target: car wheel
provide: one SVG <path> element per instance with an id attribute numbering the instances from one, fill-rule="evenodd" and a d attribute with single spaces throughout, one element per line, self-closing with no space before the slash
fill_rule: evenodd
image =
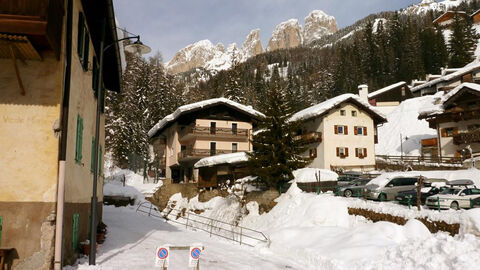
<path id="1" fill-rule="evenodd" d="M 352 191 L 348 189 L 344 191 L 344 196 L 347 197 L 351 197 L 352 195 Z"/>
<path id="2" fill-rule="evenodd" d="M 452 202 L 450 206 L 451 209 L 459 210 L 460 209 L 459 206 L 458 202 Z"/>
<path id="3" fill-rule="evenodd" d="M 378 198 L 380 201 L 386 201 L 387 199 L 387 198 L 386 194 L 382 193 L 381 193 Z"/>

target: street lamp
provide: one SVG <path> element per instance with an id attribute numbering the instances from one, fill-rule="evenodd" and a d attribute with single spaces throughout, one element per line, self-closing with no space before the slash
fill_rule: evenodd
<path id="1" fill-rule="evenodd" d="M 104 20 L 102 27 L 101 34 L 99 64 L 99 74 L 97 84 L 98 93 L 96 113 L 95 134 L 95 151 L 93 157 L 94 166 L 93 179 L 93 186 L 91 202 L 91 212 L 90 235 L 90 244 L 89 265 L 95 265 L 96 255 L 96 246 L 97 212 L 97 204 L 98 200 L 97 195 L 98 165 L 99 142 L 100 118 L 102 104 L 101 99 L 102 101 L 104 93 L 103 84 L 103 64 L 104 52 L 112 46 L 123 40 L 138 39 L 132 44 L 125 46 L 125 50 L 135 52 L 141 54 L 149 53 L 152 50 L 147 46 L 140 42 L 140 35 L 132 36 L 119 39 L 106 46 L 104 45 L 105 37 L 105 31 L 106 23 Z"/>
<path id="2" fill-rule="evenodd" d="M 401 150 L 401 159 L 403 162 L 403 142 L 408 140 L 409 139 L 407 135 L 404 139 L 401 133 L 400 134 L 400 140 L 401 146 L 400 144 Z"/>

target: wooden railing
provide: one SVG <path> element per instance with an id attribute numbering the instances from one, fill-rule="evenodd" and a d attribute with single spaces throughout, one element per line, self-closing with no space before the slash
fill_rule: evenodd
<path id="1" fill-rule="evenodd" d="M 322 142 L 322 133 L 320 132 L 310 132 L 304 134 L 295 136 L 294 139 L 294 140 L 299 141 L 304 144 L 306 144 L 318 142 Z"/>
<path id="2" fill-rule="evenodd" d="M 198 149 L 192 148 L 194 149 L 189 149 L 181 151 L 178 155 L 178 160 L 183 159 L 191 157 L 196 157 L 200 158 L 222 154 L 234 153 L 233 152 L 232 150 L 209 149 Z"/>
<path id="3" fill-rule="evenodd" d="M 459 157 L 443 157 L 421 156 L 400 156 L 380 155 L 376 155 L 377 162 L 378 161 L 383 161 L 387 163 L 397 163 L 401 162 L 408 163 L 414 163 L 418 164 L 423 163 L 432 163 L 453 164 L 462 165 L 463 163 L 463 159 Z"/>
<path id="4" fill-rule="evenodd" d="M 455 145 L 467 144 L 472 143 L 480 143 L 480 130 L 475 130 L 475 131 L 464 133 L 458 133 L 458 134 L 453 136 L 453 141 Z"/>
<path id="5" fill-rule="evenodd" d="M 229 137 L 238 138 L 242 137 L 244 138 L 248 138 L 249 133 L 249 129 L 244 129 L 220 128 L 216 128 L 196 126 L 189 126 L 184 129 L 184 130 L 180 132 L 180 136 L 182 137 L 189 134 L 205 136 L 216 136 Z"/>

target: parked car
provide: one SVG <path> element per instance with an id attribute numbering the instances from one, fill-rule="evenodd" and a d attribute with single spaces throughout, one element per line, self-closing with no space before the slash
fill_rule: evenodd
<path id="1" fill-rule="evenodd" d="M 340 190 L 341 194 L 346 197 L 350 197 L 354 196 L 358 197 L 363 196 L 363 190 L 367 184 L 367 183 L 371 181 L 371 179 L 360 178 L 355 180 L 348 182 L 350 183 L 346 185 L 341 187 Z"/>
<path id="2" fill-rule="evenodd" d="M 473 208 L 480 208 L 480 197 L 472 200 L 472 204 Z"/>
<path id="3" fill-rule="evenodd" d="M 416 188 L 416 184 L 418 180 L 418 177 L 394 177 L 388 181 L 385 185 L 381 186 L 374 184 L 368 184 L 364 189 L 364 194 L 365 198 L 375 200 L 385 201 L 390 200 L 394 200 L 398 193 L 398 192 L 410 190 Z"/>
<path id="4" fill-rule="evenodd" d="M 423 185 L 421 189 L 421 205 L 425 204 L 426 198 L 430 196 L 435 195 L 446 189 L 447 180 L 445 179 L 428 178 L 423 180 Z M 410 196 L 410 205 L 417 205 L 417 186 L 415 188 L 411 190 L 403 191 L 399 192 L 395 199 L 397 201 L 401 204 L 408 205 Z"/>
<path id="5" fill-rule="evenodd" d="M 339 176 L 337 182 L 339 186 L 343 186 L 347 185 L 352 181 L 361 178 L 363 174 L 362 172 L 354 171 L 347 171 L 345 172 Z"/>
<path id="6" fill-rule="evenodd" d="M 476 199 L 480 198 L 480 189 L 473 186 L 473 181 L 469 180 L 455 180 L 455 181 L 449 181 L 450 187 L 436 195 L 431 196 L 427 198 L 426 203 L 427 207 L 435 209 L 439 208 L 444 209 L 452 208 L 457 210 L 461 208 L 471 208 L 471 204 L 475 202 Z"/>

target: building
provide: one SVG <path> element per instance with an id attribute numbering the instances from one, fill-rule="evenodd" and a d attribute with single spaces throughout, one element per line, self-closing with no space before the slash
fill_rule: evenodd
<path id="1" fill-rule="evenodd" d="M 73 263 L 77 256 L 79 242 L 86 240 L 89 227 L 89 213 L 91 205 L 94 153 L 92 145 L 95 139 L 99 139 L 101 147 L 105 146 L 103 127 L 100 138 L 94 138 L 97 101 L 96 81 L 98 77 L 98 59 L 101 37 L 102 22 L 106 21 L 105 43 L 110 44 L 117 39 L 112 0 L 87 1 L 75 0 L 33 0 L 27 1 L 8 0 L 0 2 L 0 140 L 0 221 L 1 246 L 14 248 L 7 260 L 8 269 L 51 269 L 54 265 L 59 269 L 63 250 L 63 264 Z M 118 46 L 112 46 L 104 55 L 104 88 L 119 92 L 121 73 Z M 102 177 L 98 186 L 99 205 L 102 205 Z M 102 174 L 102 152 L 100 151 L 99 169 Z M 64 183 L 64 202 L 59 192 Z M 101 128 L 104 124 L 104 116 L 101 115 Z"/>
<path id="2" fill-rule="evenodd" d="M 419 115 L 419 119 L 425 119 L 429 122 L 429 126 L 437 130 L 437 137 L 431 140 L 430 145 L 437 143 L 436 148 L 431 151 L 437 153 L 442 158 L 453 157 L 458 158 L 463 157 L 469 157 L 471 153 L 466 149 L 471 148 L 474 155 L 480 154 L 480 85 L 472 83 L 463 83 L 438 99 L 431 107 L 427 108 Z M 424 144 L 429 144 L 426 140 Z"/>
<path id="3" fill-rule="evenodd" d="M 411 92 L 409 87 L 406 82 L 402 81 L 388 86 L 380 89 L 368 94 L 368 100 L 371 105 L 377 107 L 384 113 L 387 114 L 394 110 L 401 102 L 409 98 L 413 98 L 413 94 Z"/>
<path id="4" fill-rule="evenodd" d="M 480 24 L 480 9 L 476 11 L 471 15 L 472 20 L 474 24 Z"/>
<path id="5" fill-rule="evenodd" d="M 412 94 L 416 97 L 428 95 L 432 95 L 440 91 L 444 91 L 447 92 L 461 84 L 465 82 L 476 83 L 480 83 L 480 64 L 469 64 L 462 68 L 458 69 L 442 69 L 442 73 L 440 76 L 436 75 L 432 75 L 431 78 L 424 83 L 411 88 Z"/>
<path id="6" fill-rule="evenodd" d="M 203 158 L 194 164 L 194 168 L 199 170 L 198 177 L 198 188 L 215 188 L 222 185 L 233 184 L 226 181 L 232 181 L 249 176 L 251 173 L 248 167 L 248 156 L 246 152 L 235 152 L 237 153 L 222 154 Z"/>
<path id="7" fill-rule="evenodd" d="M 468 15 L 463 11 L 457 11 L 449 10 L 444 13 L 434 20 L 433 23 L 436 26 L 442 28 L 451 28 L 456 16 L 460 17 L 462 19 L 468 18 Z"/>
<path id="8" fill-rule="evenodd" d="M 250 107 L 232 101 L 224 98 L 216 98 L 182 106 L 173 113 L 160 120 L 148 133 L 153 146 L 156 160 L 165 160 L 159 163 L 165 165 L 165 175 L 167 179 L 171 179 L 173 183 L 184 182 L 198 182 L 198 170 L 194 168 L 194 164 L 202 158 L 222 154 L 251 151 L 252 130 L 256 127 L 255 121 L 262 119 L 264 115 Z"/>
<path id="9" fill-rule="evenodd" d="M 338 170 L 372 170 L 375 166 L 375 144 L 378 125 L 386 122 L 386 117 L 374 107 L 368 104 L 365 93 L 361 93 L 361 96 L 365 96 L 363 101 L 359 96 L 352 94 L 344 94 L 328 100 L 303 110 L 293 115 L 290 121 L 302 121 L 302 128 L 296 139 L 301 140 L 307 149 L 305 155 L 313 159 L 309 166 L 315 168 Z"/>

